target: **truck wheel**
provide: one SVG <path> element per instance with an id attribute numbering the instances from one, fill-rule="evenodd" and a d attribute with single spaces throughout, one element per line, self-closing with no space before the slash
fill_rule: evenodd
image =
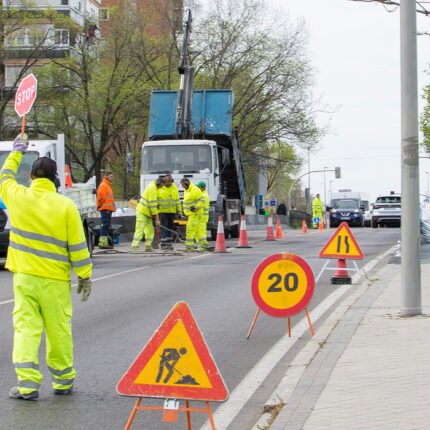
<path id="1" fill-rule="evenodd" d="M 230 230 L 230 236 L 235 239 L 239 238 L 240 232 L 239 225 L 234 225 Z"/>
<path id="2" fill-rule="evenodd" d="M 372 218 L 371 223 L 371 228 L 377 228 L 378 226 L 376 220 L 373 220 Z"/>

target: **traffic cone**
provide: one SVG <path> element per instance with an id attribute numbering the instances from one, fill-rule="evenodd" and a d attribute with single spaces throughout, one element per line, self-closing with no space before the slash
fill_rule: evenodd
<path id="1" fill-rule="evenodd" d="M 267 228 L 266 241 L 274 241 L 276 240 L 274 235 L 273 222 L 273 216 L 269 214 Z"/>
<path id="2" fill-rule="evenodd" d="M 224 253 L 227 252 L 226 244 L 225 239 L 223 221 L 223 216 L 219 216 L 218 219 L 217 234 L 215 247 L 214 252 Z"/>
<path id="3" fill-rule="evenodd" d="M 280 220 L 278 218 L 276 226 L 276 239 L 284 238 L 284 235 L 281 226 Z"/>
<path id="4" fill-rule="evenodd" d="M 70 167 L 68 164 L 65 164 L 65 187 L 68 188 L 72 188 L 72 181 Z"/>
<path id="5" fill-rule="evenodd" d="M 241 217 L 240 230 L 240 235 L 238 244 L 237 248 L 251 248 L 248 241 L 247 234 L 246 222 L 246 218 L 243 214 Z"/>
<path id="6" fill-rule="evenodd" d="M 307 225 L 304 219 L 302 222 L 302 233 L 304 234 L 308 233 Z"/>
<path id="7" fill-rule="evenodd" d="M 319 231 L 324 231 L 324 225 L 322 219 L 319 223 L 318 228 Z"/>
<path id="8" fill-rule="evenodd" d="M 337 269 L 335 273 L 331 279 L 331 284 L 351 284 L 352 280 L 348 273 L 346 269 L 346 263 L 345 259 L 338 259 L 337 268 Z"/>

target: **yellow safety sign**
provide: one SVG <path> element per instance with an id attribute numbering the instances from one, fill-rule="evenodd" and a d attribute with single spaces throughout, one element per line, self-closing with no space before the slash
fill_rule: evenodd
<path id="1" fill-rule="evenodd" d="M 346 222 L 342 222 L 333 235 L 325 245 L 319 254 L 319 257 L 324 258 L 349 259 L 363 259 L 364 255 L 355 238 L 350 228 Z"/>
<path id="2" fill-rule="evenodd" d="M 117 391 L 120 395 L 211 401 L 225 401 L 228 397 L 228 391 L 187 303 L 179 302 L 174 307 L 117 385 Z"/>

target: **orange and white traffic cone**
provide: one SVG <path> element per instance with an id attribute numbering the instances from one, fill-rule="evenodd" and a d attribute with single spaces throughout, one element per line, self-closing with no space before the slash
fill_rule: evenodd
<path id="1" fill-rule="evenodd" d="M 269 215 L 268 220 L 266 237 L 265 241 L 274 241 L 276 240 L 274 235 L 273 222 L 273 216 L 271 215 Z"/>
<path id="2" fill-rule="evenodd" d="M 72 188 L 72 181 L 70 167 L 68 164 L 65 164 L 65 187 L 68 188 Z"/>
<path id="3" fill-rule="evenodd" d="M 308 233 L 307 225 L 304 219 L 302 222 L 302 233 L 304 234 Z"/>
<path id="4" fill-rule="evenodd" d="M 276 239 L 284 238 L 284 235 L 281 226 L 280 220 L 278 218 L 276 226 Z"/>
<path id="5" fill-rule="evenodd" d="M 223 221 L 223 216 L 219 216 L 218 219 L 217 234 L 215 247 L 214 252 L 223 253 L 227 252 L 226 244 L 225 239 Z"/>
<path id="6" fill-rule="evenodd" d="M 241 217 L 240 230 L 240 235 L 238 244 L 237 248 L 251 248 L 248 241 L 247 234 L 246 222 L 246 218 L 243 214 Z"/>
<path id="7" fill-rule="evenodd" d="M 338 259 L 337 268 L 337 269 L 335 273 L 331 279 L 331 284 L 351 284 L 352 280 L 348 273 L 346 269 L 346 263 L 345 259 Z"/>
<path id="8" fill-rule="evenodd" d="M 324 224 L 322 220 L 321 219 L 318 226 L 318 230 L 320 231 L 324 231 Z"/>

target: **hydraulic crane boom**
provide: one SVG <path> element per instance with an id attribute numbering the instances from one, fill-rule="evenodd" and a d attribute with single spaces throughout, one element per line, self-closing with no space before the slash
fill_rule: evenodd
<path id="1" fill-rule="evenodd" d="M 194 70 L 191 65 L 189 47 L 192 19 L 191 9 L 187 9 L 185 14 L 183 39 L 180 63 L 178 67 L 178 71 L 181 76 L 180 86 L 176 116 L 176 133 L 179 139 L 189 139 L 193 137 L 192 110 L 192 98 L 193 84 Z"/>

